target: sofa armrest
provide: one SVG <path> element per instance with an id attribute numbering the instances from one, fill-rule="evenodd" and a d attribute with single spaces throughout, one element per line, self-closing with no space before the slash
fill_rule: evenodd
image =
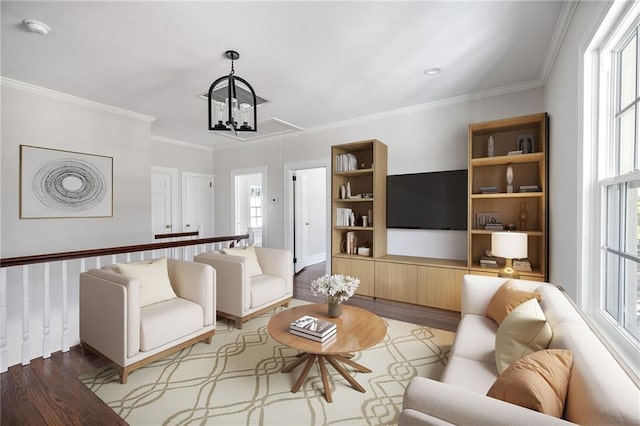
<path id="1" fill-rule="evenodd" d="M 483 395 L 440 382 L 422 377 L 414 377 L 405 391 L 403 402 L 403 410 L 415 410 L 427 415 L 425 422 L 429 418 L 435 418 L 441 421 L 459 425 L 474 424 L 508 425 L 519 424 L 552 425 L 569 425 L 573 423 Z M 421 418 L 413 413 L 409 413 L 400 417 L 399 425 L 404 426 L 416 424 L 416 419 Z M 424 424 L 441 424 L 428 421 Z"/>
<path id="2" fill-rule="evenodd" d="M 203 310 L 203 325 L 207 326 L 215 324 L 216 292 L 216 272 L 210 265 L 173 259 L 168 259 L 168 273 L 171 284 L 178 297 L 189 300 L 201 306 Z"/>
<path id="3" fill-rule="evenodd" d="M 284 249 L 268 248 L 256 247 L 255 250 L 258 261 L 264 274 L 280 277 L 285 280 L 286 286 L 285 288 L 287 293 L 293 293 L 293 257 L 290 251 Z"/>
<path id="4" fill-rule="evenodd" d="M 213 251 L 193 257 L 195 262 L 207 264 L 214 268 L 216 275 L 216 309 L 222 312 L 240 317 L 242 317 L 245 310 L 250 307 L 250 301 L 251 293 L 250 289 L 251 283 L 247 270 L 247 259 L 239 256 L 227 255 Z"/>
<path id="5" fill-rule="evenodd" d="M 80 274 L 79 290 L 80 339 L 120 365 L 125 365 L 126 359 L 138 353 L 140 348 L 140 311 L 139 284 L 137 280 L 125 276 L 108 270 L 92 269 Z"/>

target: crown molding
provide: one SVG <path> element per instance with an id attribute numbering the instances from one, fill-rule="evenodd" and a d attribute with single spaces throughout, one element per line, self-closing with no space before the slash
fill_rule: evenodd
<path id="1" fill-rule="evenodd" d="M 212 147 L 198 144 L 179 140 L 173 139 L 167 137 L 152 135 L 151 136 L 152 141 L 162 142 L 192 148 L 204 150 L 209 152 L 213 152 L 214 148 Z"/>
<path id="2" fill-rule="evenodd" d="M 524 91 L 537 88 L 544 86 L 544 82 L 539 79 L 532 81 L 510 85 L 492 89 L 470 93 L 458 96 L 434 101 L 412 106 L 359 117 L 319 126 L 307 128 L 294 134 L 297 135 L 310 133 L 344 127 L 350 125 L 357 124 L 410 114 L 423 111 L 489 98 L 502 95 Z M 286 137 L 295 135 L 280 135 Z"/>
<path id="3" fill-rule="evenodd" d="M 0 75 L 0 84 L 4 86 L 36 94 L 50 97 L 67 102 L 86 107 L 146 122 L 152 123 L 156 118 L 151 116 L 100 103 L 49 89 L 9 78 Z"/>
<path id="4" fill-rule="evenodd" d="M 545 56 L 541 73 L 540 80 L 545 84 L 546 84 L 556 59 L 558 53 L 561 47 L 572 20 L 578 5 L 579 1 L 572 1 L 564 3 L 553 34 L 551 42 Z"/>

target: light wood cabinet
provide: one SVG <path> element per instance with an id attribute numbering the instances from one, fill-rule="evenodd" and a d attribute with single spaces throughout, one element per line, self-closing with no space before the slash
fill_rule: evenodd
<path id="1" fill-rule="evenodd" d="M 375 286 L 374 263 L 372 259 L 364 259 L 346 258 L 334 257 L 332 261 L 332 274 L 338 274 L 349 275 L 360 279 L 360 284 L 357 291 L 357 294 L 373 297 L 375 294 Z"/>
<path id="2" fill-rule="evenodd" d="M 417 288 L 417 265 L 393 263 L 380 261 L 375 261 L 375 267 L 376 289 L 375 296 L 380 298 L 414 304 L 418 303 Z"/>
<path id="3" fill-rule="evenodd" d="M 461 285 L 463 277 L 468 271 L 466 269 L 457 269 L 441 267 L 425 266 L 419 266 L 417 270 L 417 303 L 421 305 L 434 307 L 448 310 L 457 311 L 461 311 Z"/>
<path id="4" fill-rule="evenodd" d="M 362 284 L 362 273 L 370 274 L 373 279 L 374 264 L 372 260 L 387 253 L 386 202 L 387 146 L 378 140 L 368 140 L 332 146 L 332 174 L 331 195 L 332 203 L 331 246 L 333 273 L 341 273 L 361 278 L 361 285 L 356 294 L 374 296 L 373 284 L 369 286 Z M 368 246 L 370 253 L 367 257 L 354 253 L 346 253 L 346 242 L 348 233 L 353 233 L 359 246 Z M 351 209 L 356 220 L 355 224 L 344 221 L 344 209 Z M 350 188 L 350 196 L 343 194 L 342 188 Z M 362 219 L 366 215 L 368 224 L 363 224 Z M 370 264 L 354 262 L 356 261 L 369 261 Z M 364 265 L 368 266 L 369 270 L 363 271 Z M 348 260 L 354 260 L 351 264 Z"/>
<path id="5" fill-rule="evenodd" d="M 547 170 L 548 120 L 546 113 L 536 114 L 480 123 L 470 124 L 468 134 L 468 166 L 469 170 L 468 197 L 468 266 L 471 273 L 497 275 L 497 270 L 481 268 L 479 260 L 491 246 L 491 233 L 496 231 L 484 229 L 481 217 L 491 212 L 491 217 L 499 217 L 503 226 L 510 224 L 515 226 L 517 232 L 525 232 L 528 236 L 528 258 L 533 270 L 529 272 L 520 272 L 523 279 L 548 281 L 548 208 L 547 204 L 548 184 Z M 523 138 L 532 141 L 524 143 L 530 148 L 520 155 L 508 155 L 510 151 L 517 151 L 520 147 L 518 141 Z M 507 170 L 510 166 L 513 173 L 513 192 L 507 192 Z M 525 224 L 525 230 L 521 228 L 520 214 L 524 209 L 528 218 Z M 526 192 L 520 187 L 538 185 L 538 190 L 534 192 Z M 490 136 L 493 140 L 493 156 L 489 156 L 489 149 L 488 145 Z M 495 193 L 486 193 L 486 187 L 495 187 Z"/>

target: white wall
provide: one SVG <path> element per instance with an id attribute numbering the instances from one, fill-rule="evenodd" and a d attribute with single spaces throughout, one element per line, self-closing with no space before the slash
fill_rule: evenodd
<path id="1" fill-rule="evenodd" d="M 544 89 L 544 107 L 550 116 L 550 141 L 549 148 L 550 170 L 549 197 L 550 233 L 550 281 L 564 287 L 574 300 L 580 301 L 581 283 L 577 282 L 578 272 L 580 268 L 581 232 L 579 228 L 582 209 L 579 203 L 579 197 L 582 190 L 582 180 L 580 175 L 582 156 L 581 124 L 582 104 L 582 64 L 580 60 L 588 37 L 599 24 L 599 17 L 603 6 L 597 2 L 579 2 L 573 18 Z"/>
<path id="2" fill-rule="evenodd" d="M 284 219 L 282 202 L 284 187 L 283 164 L 307 160 L 328 159 L 331 145 L 374 138 L 379 139 L 388 146 L 388 174 L 424 172 L 467 168 L 467 129 L 469 123 L 540 112 L 544 111 L 543 89 L 539 88 L 467 102 L 430 108 L 419 111 L 372 120 L 359 120 L 343 126 L 303 133 L 286 135 L 274 139 L 245 143 L 237 148 L 218 151 L 214 153 L 217 201 L 216 216 L 219 234 L 233 229 L 228 210 L 224 206 L 231 202 L 229 191 L 229 168 L 257 167 L 266 165 L 268 169 L 267 191 L 270 199 L 277 197 L 278 203 L 268 203 L 268 240 L 271 247 L 283 247 Z M 443 235 L 442 231 L 412 231 L 408 239 L 403 231 L 389 230 L 388 253 L 435 257 L 439 253 L 447 253 L 443 257 L 466 259 L 466 234 L 454 231 Z"/>
<path id="3" fill-rule="evenodd" d="M 2 179 L 2 215 L 1 256 L 5 257 L 104 247 L 140 242 L 148 242 L 151 231 L 150 204 L 150 123 L 59 99 L 2 85 L 2 169 L 1 173 Z M 113 157 L 113 218 L 50 219 L 19 219 L 19 148 L 21 144 L 60 149 Z"/>

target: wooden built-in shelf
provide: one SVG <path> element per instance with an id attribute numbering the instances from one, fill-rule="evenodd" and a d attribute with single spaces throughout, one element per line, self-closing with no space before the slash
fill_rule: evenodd
<path id="1" fill-rule="evenodd" d="M 360 176 L 371 175 L 374 173 L 374 169 L 370 168 L 366 169 L 360 169 L 348 171 L 340 172 L 334 172 L 334 175 L 337 176 L 349 177 L 350 176 Z"/>
<path id="2" fill-rule="evenodd" d="M 486 157 L 474 158 L 470 160 L 470 165 L 476 167 L 499 165 L 508 164 L 524 163 L 528 163 L 537 162 L 544 159 L 544 152 L 534 152 L 534 153 L 505 156 Z"/>
<path id="3" fill-rule="evenodd" d="M 374 259 L 373 257 L 369 256 L 356 255 L 343 253 L 334 253 L 333 252 L 332 257 L 336 258 L 347 259 L 353 259 L 369 261 L 373 261 Z"/>
<path id="4" fill-rule="evenodd" d="M 370 198 L 360 198 L 340 199 L 334 199 L 335 204 L 336 203 L 347 203 L 366 202 L 373 202 L 374 198 L 372 197 Z"/>
<path id="5" fill-rule="evenodd" d="M 469 233 L 476 235 L 489 235 L 495 232 L 504 232 L 507 230 L 494 230 L 476 229 L 472 229 Z M 530 237 L 543 237 L 544 233 L 541 231 L 523 231 L 517 230 L 512 232 L 525 233 Z"/>
<path id="6" fill-rule="evenodd" d="M 355 226 L 334 226 L 333 229 L 338 230 L 358 231 L 360 230 L 369 231 L 373 231 L 374 229 L 373 227 Z"/>
<path id="7" fill-rule="evenodd" d="M 543 192 L 518 192 L 516 193 L 484 193 L 486 194 L 477 193 L 471 194 L 471 199 L 497 199 L 520 198 L 539 198 L 543 197 Z"/>

